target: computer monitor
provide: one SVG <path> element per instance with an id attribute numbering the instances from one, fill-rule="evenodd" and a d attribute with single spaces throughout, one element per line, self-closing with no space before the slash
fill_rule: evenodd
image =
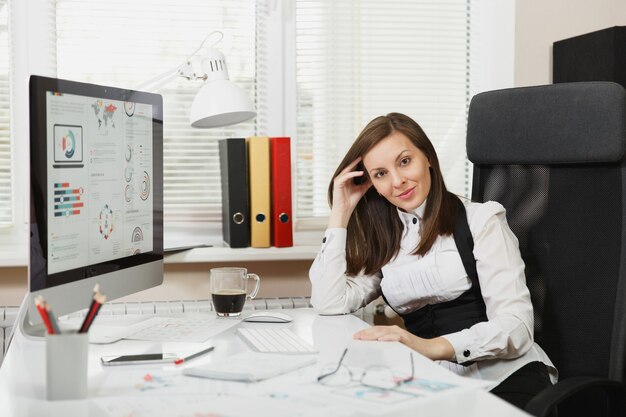
<path id="1" fill-rule="evenodd" d="M 95 284 L 99 282 L 102 293 L 110 300 L 162 284 L 163 278 L 163 111 L 162 96 L 155 94 L 31 75 L 30 89 L 31 257 L 29 264 L 29 292 L 22 307 L 25 317 L 21 320 L 23 333 L 29 335 L 43 334 L 43 325 L 32 300 L 41 293 L 57 316 L 87 308 L 91 301 Z"/>

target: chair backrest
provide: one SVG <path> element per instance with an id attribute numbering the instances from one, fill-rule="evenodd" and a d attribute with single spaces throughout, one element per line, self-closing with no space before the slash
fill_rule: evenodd
<path id="1" fill-rule="evenodd" d="M 617 84 L 606 82 L 590 82 L 507 89 L 478 94 L 471 101 L 468 120 L 467 153 L 474 166 L 472 198 L 476 201 L 498 200 L 506 209 L 508 222 L 519 241 L 521 253 L 526 265 L 526 277 L 535 310 L 535 339 L 556 365 L 562 378 L 573 376 L 597 376 L 623 381 L 626 333 L 626 312 L 624 303 L 626 287 L 626 167 L 624 158 L 626 101 L 624 89 Z"/>

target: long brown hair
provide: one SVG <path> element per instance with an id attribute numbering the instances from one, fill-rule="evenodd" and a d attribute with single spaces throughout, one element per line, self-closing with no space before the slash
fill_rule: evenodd
<path id="1" fill-rule="evenodd" d="M 398 113 L 391 113 L 384 116 L 380 116 L 371 121 L 362 131 L 348 151 L 335 172 L 329 186 L 328 197 L 331 207 L 333 199 L 333 181 L 350 163 L 368 153 L 370 149 L 394 132 L 401 132 L 425 155 L 430 164 L 431 186 L 427 199 L 420 233 L 421 237 L 420 242 L 413 255 L 425 255 L 430 249 L 439 235 L 451 235 L 454 230 L 457 211 L 458 197 L 447 191 L 436 152 L 432 144 L 420 126 L 408 116 Z M 379 196 L 373 185 L 358 203 L 348 223 L 346 253 L 347 267 L 346 274 L 354 276 L 362 272 L 368 275 L 376 273 L 399 253 L 402 231 L 402 224 L 395 207 L 385 197 Z M 361 161 L 355 170 L 365 170 Z"/>

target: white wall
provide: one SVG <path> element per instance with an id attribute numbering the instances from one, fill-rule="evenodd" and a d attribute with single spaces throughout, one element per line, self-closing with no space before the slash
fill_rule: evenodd
<path id="1" fill-rule="evenodd" d="M 579 35 L 613 26 L 626 26 L 626 0 L 516 0 L 515 37 L 515 74 L 514 78 L 515 86 L 522 86 L 548 84 L 552 82 L 552 44 L 557 41 Z"/>

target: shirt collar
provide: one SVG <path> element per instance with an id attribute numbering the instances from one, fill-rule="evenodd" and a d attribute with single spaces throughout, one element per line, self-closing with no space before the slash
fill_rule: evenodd
<path id="1" fill-rule="evenodd" d="M 427 199 L 418 207 L 410 212 L 406 212 L 398 208 L 396 209 L 401 220 L 404 226 L 405 232 L 408 228 L 409 224 L 411 224 L 414 218 L 417 217 L 419 222 L 422 220 L 425 210 Z"/>

